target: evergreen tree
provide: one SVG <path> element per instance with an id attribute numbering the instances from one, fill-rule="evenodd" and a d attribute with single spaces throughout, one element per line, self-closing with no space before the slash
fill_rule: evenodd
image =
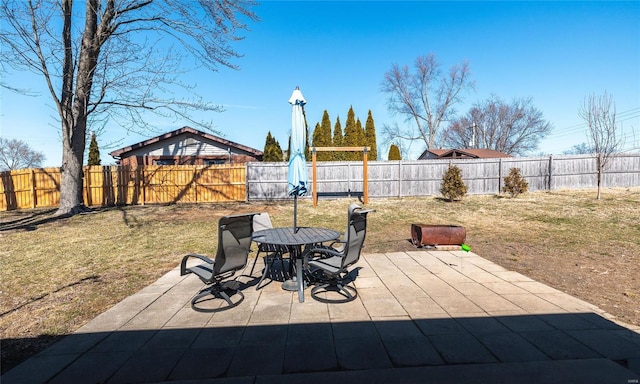
<path id="1" fill-rule="evenodd" d="M 291 136 L 289 136 L 288 141 L 288 145 L 286 155 L 286 159 L 284 160 L 288 162 L 290 160 L 291 146 Z"/>
<path id="2" fill-rule="evenodd" d="M 275 157 L 276 159 L 275 161 L 281 162 L 284 161 L 284 156 L 283 151 L 278 141 L 274 138 L 275 142 L 274 146 L 275 150 L 274 151 L 276 155 Z"/>
<path id="3" fill-rule="evenodd" d="M 343 133 L 341 123 L 338 115 L 336 122 L 334 126 L 333 137 L 333 146 L 339 147 L 343 146 Z M 332 160 L 336 161 L 340 161 L 345 160 L 344 156 L 344 152 L 337 151 L 332 153 Z"/>
<path id="4" fill-rule="evenodd" d="M 391 144 L 388 154 L 388 160 L 390 161 L 397 160 L 401 160 L 401 156 L 399 147 L 397 145 L 393 144 Z"/>
<path id="5" fill-rule="evenodd" d="M 282 151 L 279 144 L 271 134 L 269 131 L 267 136 L 263 153 L 263 162 L 276 162 L 283 161 L 283 156 Z"/>
<path id="6" fill-rule="evenodd" d="M 359 134 L 354 112 L 352 106 L 351 106 L 348 112 L 344 132 L 343 142 L 343 146 L 348 147 L 358 146 L 359 144 L 358 140 Z M 345 152 L 345 160 L 357 160 L 357 155 L 352 152 Z"/>
<path id="7" fill-rule="evenodd" d="M 321 135 L 321 127 L 320 123 L 316 123 L 316 125 L 313 132 L 312 139 L 312 146 L 320 147 L 319 146 L 321 145 L 319 144 L 322 140 Z"/>
<path id="8" fill-rule="evenodd" d="M 440 191 L 445 199 L 451 202 L 452 201 L 461 200 L 467 192 L 467 187 L 462 178 L 462 174 L 460 169 L 455 165 L 450 165 L 444 175 Z"/>
<path id="9" fill-rule="evenodd" d="M 359 118 L 357 118 L 356 125 L 356 130 L 357 136 L 355 142 L 357 147 L 363 147 L 367 145 L 365 135 L 365 131 Z M 363 151 L 357 151 L 355 152 L 351 152 L 353 160 L 358 161 L 362 161 L 364 156 Z"/>
<path id="10" fill-rule="evenodd" d="M 88 166 L 96 166 L 100 165 L 101 160 L 100 159 L 100 154 L 96 137 L 95 133 L 92 133 L 91 142 L 90 142 L 88 158 Z"/>
<path id="11" fill-rule="evenodd" d="M 318 147 L 325 147 L 332 146 L 332 137 L 331 122 L 327 110 L 323 112 L 322 124 L 317 124 L 313 136 L 313 146 Z M 332 160 L 332 152 L 317 152 L 317 161 L 328 161 Z"/>
<path id="12" fill-rule="evenodd" d="M 368 153 L 368 159 L 372 161 L 377 160 L 377 146 L 376 137 L 375 126 L 371 110 L 368 111 L 368 116 L 367 120 L 365 124 L 365 130 L 366 146 L 370 146 L 370 150 Z"/>
<path id="13" fill-rule="evenodd" d="M 265 140 L 265 143 L 263 151 L 263 162 L 269 162 L 273 161 L 272 158 L 271 151 L 273 138 L 270 131 L 269 130 Z"/>
<path id="14" fill-rule="evenodd" d="M 504 177 L 504 183 L 503 192 L 507 192 L 513 197 L 517 197 L 519 194 L 528 192 L 528 183 L 521 174 L 519 168 L 511 168 L 508 176 Z"/>

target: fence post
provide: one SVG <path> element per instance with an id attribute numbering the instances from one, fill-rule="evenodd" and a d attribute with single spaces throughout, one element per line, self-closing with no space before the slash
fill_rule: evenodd
<path id="1" fill-rule="evenodd" d="M 197 166 L 194 165 L 193 175 L 192 179 L 193 181 L 192 185 L 194 198 L 194 202 L 197 203 L 198 203 L 198 187 L 197 189 L 198 170 Z M 204 173 L 204 168 L 203 171 Z"/>
<path id="2" fill-rule="evenodd" d="M 124 172 L 130 170 L 127 165 L 125 169 L 123 166 L 111 166 L 116 168 L 115 195 L 115 201 L 116 205 L 122 204 L 124 194 L 124 204 L 126 205 L 128 193 L 128 182 L 126 187 L 123 185 L 124 181 L 130 179 L 124 177 Z"/>
<path id="3" fill-rule="evenodd" d="M 32 208 L 36 208 L 37 206 L 37 191 L 36 184 L 35 169 L 32 168 L 30 171 L 31 185 L 32 206 Z"/>
<path id="4" fill-rule="evenodd" d="M 368 204 L 368 154 L 367 147 L 365 147 L 363 151 L 363 191 L 364 199 L 363 197 L 364 204 Z"/>
<path id="5" fill-rule="evenodd" d="M 138 179 L 137 182 L 139 186 L 141 193 L 142 197 L 142 201 L 141 205 L 145 205 L 146 199 L 146 192 L 145 171 L 145 166 L 139 166 L 135 169 L 137 170 L 136 175 Z"/>
<path id="6" fill-rule="evenodd" d="M 402 197 L 401 189 L 402 187 L 402 160 L 398 160 L 398 171 L 399 169 L 398 178 L 398 197 Z"/>
<path id="7" fill-rule="evenodd" d="M 553 165 L 553 157 L 551 154 L 549 157 L 549 168 L 548 175 L 549 173 L 548 186 L 548 190 L 551 191 L 553 186 L 552 184 L 553 172 L 552 173 Z"/>
<path id="8" fill-rule="evenodd" d="M 347 191 L 350 192 L 351 190 L 351 162 L 347 162 Z"/>
<path id="9" fill-rule="evenodd" d="M 313 203 L 313 207 L 316 207 L 318 203 L 317 186 L 317 156 L 316 152 L 317 152 L 315 147 L 313 147 L 312 152 L 312 177 Z"/>
<path id="10" fill-rule="evenodd" d="M 501 192 L 502 187 L 502 183 L 503 165 L 502 158 L 499 158 L 498 178 L 498 196 Z"/>
<path id="11" fill-rule="evenodd" d="M 245 202 L 249 202 L 250 201 L 249 180 L 248 175 L 249 177 L 249 168 L 252 167 L 252 162 L 248 162 L 244 164 L 244 168 L 245 194 Z"/>
<path id="12" fill-rule="evenodd" d="M 85 188 L 86 197 L 85 199 L 87 206 L 91 206 L 93 205 L 91 188 L 91 168 L 92 167 L 88 166 L 84 168 L 84 175 L 83 179 Z"/>

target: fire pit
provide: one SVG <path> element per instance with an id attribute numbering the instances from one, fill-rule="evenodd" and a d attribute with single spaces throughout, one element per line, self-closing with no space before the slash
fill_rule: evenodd
<path id="1" fill-rule="evenodd" d="M 451 245 L 461 245 L 465 242 L 466 236 L 466 229 L 463 226 L 447 225 L 411 224 L 411 231 L 412 241 L 415 247 L 428 246 Z"/>

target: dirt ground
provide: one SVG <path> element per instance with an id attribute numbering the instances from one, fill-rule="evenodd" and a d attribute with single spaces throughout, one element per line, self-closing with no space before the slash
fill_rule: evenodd
<path id="1" fill-rule="evenodd" d="M 537 281 L 541 282 L 599 307 L 623 322 L 640 327 L 640 256 L 622 253 L 616 257 L 594 254 L 587 256 L 578 251 L 566 254 L 565 257 L 545 257 L 544 248 L 537 253 L 531 253 L 531 245 L 521 246 L 516 245 L 484 246 L 480 245 L 475 248 L 478 254 L 506 268 L 523 274 Z M 518 249 L 522 247 L 527 247 L 526 253 Z M 513 253 L 518 254 L 517 258 L 509 255 Z"/>

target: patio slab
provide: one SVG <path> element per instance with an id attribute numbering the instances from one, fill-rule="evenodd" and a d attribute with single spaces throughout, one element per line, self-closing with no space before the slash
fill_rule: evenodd
<path id="1" fill-rule="evenodd" d="M 254 285 L 261 273 L 258 267 L 252 276 L 240 276 L 246 299 L 238 306 L 225 312 L 205 314 L 193 311 L 189 300 L 203 286 L 194 276 L 180 277 L 176 268 L 154 283 L 100 315 L 73 334 L 6 373 L 1 379 L 3 383 L 180 383 L 326 383 L 402 383 L 483 381 L 488 382 L 558 383 L 637 382 L 640 378 L 640 328 L 620 323 L 597 307 L 494 264 L 471 252 L 418 250 L 414 252 L 363 255 L 355 281 L 359 294 L 355 301 L 344 304 L 327 304 L 314 301 L 306 290 L 306 302 L 299 303 L 295 292 L 284 291 L 276 280 L 257 292 Z"/>

